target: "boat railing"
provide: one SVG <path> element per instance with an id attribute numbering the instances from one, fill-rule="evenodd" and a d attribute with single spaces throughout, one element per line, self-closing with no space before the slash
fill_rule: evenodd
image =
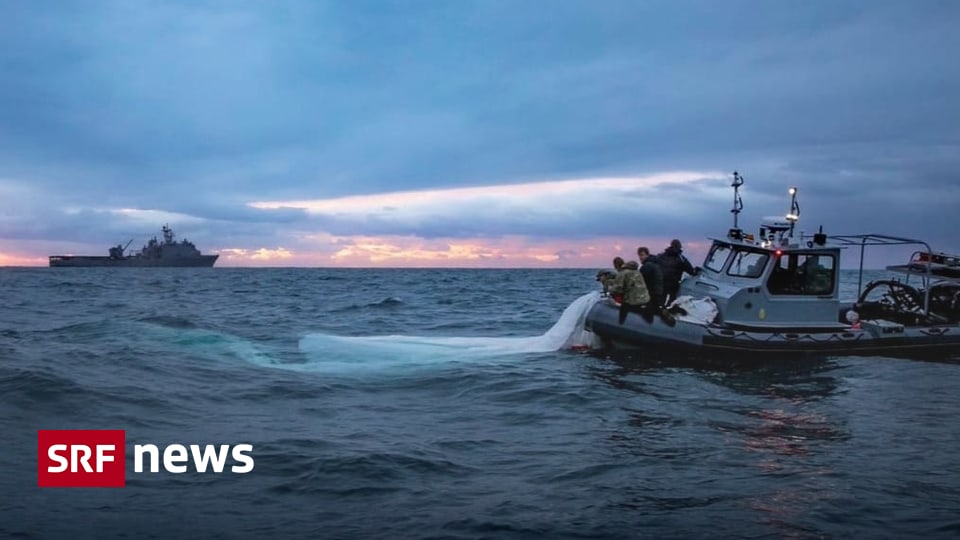
<path id="1" fill-rule="evenodd" d="M 867 246 L 919 245 L 924 247 L 925 251 L 916 251 L 909 261 L 912 263 L 916 254 L 925 254 L 929 257 L 933 256 L 932 248 L 926 242 L 922 240 L 871 233 L 872 234 L 840 235 L 833 235 L 829 238 L 835 243 L 846 246 L 856 246 L 860 248 L 860 253 L 857 296 L 861 295 L 863 284 L 864 259 Z M 923 314 L 928 317 L 930 313 L 930 287 L 926 285 L 924 295 Z M 924 273 L 914 272 L 923 275 L 926 284 L 931 283 L 932 276 L 932 265 L 927 265 Z"/>
<path id="2" fill-rule="evenodd" d="M 960 256 L 943 253 L 932 253 L 924 251 L 915 251 L 911 256 L 907 264 L 901 265 L 887 266 L 888 270 L 906 274 L 908 283 L 910 275 L 919 275 L 923 281 L 923 287 L 929 286 L 931 274 L 935 279 L 960 283 Z"/>

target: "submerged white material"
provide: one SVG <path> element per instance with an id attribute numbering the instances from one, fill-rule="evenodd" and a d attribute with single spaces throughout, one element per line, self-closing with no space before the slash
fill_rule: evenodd
<path id="1" fill-rule="evenodd" d="M 581 296 L 565 309 L 556 323 L 545 334 L 528 337 L 479 337 L 384 335 L 376 336 L 341 336 L 317 333 L 308 335 L 300 340 L 299 349 L 307 358 L 307 364 L 282 364 L 274 366 L 313 371 L 352 371 L 366 369 L 379 370 L 458 361 L 466 361 L 508 355 L 551 352 L 575 346 L 593 344 L 594 334 L 584 331 L 584 323 L 587 314 L 600 297 L 600 293 L 595 291 Z"/>

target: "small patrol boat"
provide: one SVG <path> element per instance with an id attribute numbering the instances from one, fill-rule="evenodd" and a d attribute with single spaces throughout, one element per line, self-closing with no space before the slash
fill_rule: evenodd
<path id="1" fill-rule="evenodd" d="M 602 297 L 585 316 L 585 329 L 597 336 L 606 347 L 617 349 L 658 348 L 682 349 L 704 353 L 835 354 L 960 353 L 960 256 L 934 252 L 925 241 L 877 234 L 827 236 L 821 226 L 817 234 L 793 236 L 800 215 L 796 188 L 790 188 L 791 208 L 785 218 L 765 218 L 756 236 L 744 232 L 737 224 L 742 202 L 739 191 L 744 178 L 734 171 L 734 225 L 723 238 L 712 238 L 712 246 L 697 274 L 684 279 L 678 297 L 668 309 L 676 318 L 629 314 L 621 325 L 619 319 L 620 305 L 611 297 Z M 905 278 L 876 280 L 863 285 L 863 257 L 867 246 L 891 246 L 914 245 L 918 247 L 906 264 L 886 267 L 888 271 L 900 273 Z M 859 246 L 859 275 L 856 301 L 840 300 L 840 263 L 843 252 Z"/>

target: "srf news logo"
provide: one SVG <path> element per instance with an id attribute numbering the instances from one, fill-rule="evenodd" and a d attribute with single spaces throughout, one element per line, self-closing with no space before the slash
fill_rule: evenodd
<path id="1" fill-rule="evenodd" d="M 126 482 L 126 439 L 124 430 L 39 430 L 38 435 L 38 487 L 124 487 Z M 178 474 L 188 472 L 190 462 L 196 472 L 205 473 L 209 470 L 215 473 L 224 473 L 229 456 L 234 464 L 230 468 L 231 473 L 245 474 L 253 470 L 252 444 L 227 445 L 189 445 L 171 444 L 162 449 L 153 444 L 134 445 L 134 473 L 142 473 L 146 461 L 150 472 L 157 473 L 162 467 L 165 471 Z"/>

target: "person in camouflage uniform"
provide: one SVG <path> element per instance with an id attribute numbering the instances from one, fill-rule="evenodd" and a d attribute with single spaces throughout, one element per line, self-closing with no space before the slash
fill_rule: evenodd
<path id="1" fill-rule="evenodd" d="M 634 261 L 626 262 L 615 277 L 609 291 L 615 298 L 618 294 L 622 297 L 619 316 L 619 323 L 623 324 L 629 312 L 645 314 L 645 306 L 650 303 L 651 299 L 642 275 L 639 271 L 639 265 Z"/>
<path id="2" fill-rule="evenodd" d="M 613 259 L 614 271 L 604 270 L 599 270 L 595 279 L 600 282 L 603 287 L 603 294 L 611 294 L 610 291 L 617 274 L 622 268 L 624 264 L 624 260 L 618 256 Z M 621 300 L 617 299 L 618 303 Z"/>
<path id="3" fill-rule="evenodd" d="M 615 273 L 609 270 L 602 269 L 597 272 L 596 277 L 596 281 L 600 282 L 602 286 L 603 290 L 603 294 L 609 294 L 609 288 L 615 278 Z"/>

